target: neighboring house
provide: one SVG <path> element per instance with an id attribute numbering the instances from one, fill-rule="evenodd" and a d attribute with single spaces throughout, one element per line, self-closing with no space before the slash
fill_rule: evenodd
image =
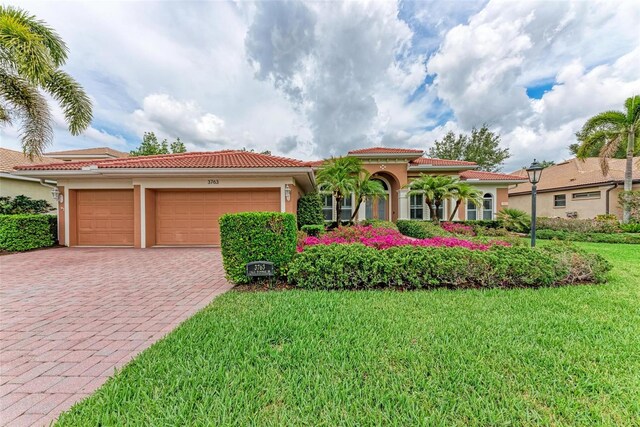
<path id="1" fill-rule="evenodd" d="M 64 161 L 76 161 L 99 160 L 125 158 L 130 157 L 130 154 L 109 148 L 110 147 L 96 147 L 98 148 L 77 149 L 45 153 L 45 156 Z"/>
<path id="2" fill-rule="evenodd" d="M 0 196 L 4 197 L 9 196 L 14 197 L 19 195 L 23 195 L 38 200 L 45 200 L 55 206 L 56 204 L 52 194 L 52 188 L 56 184 L 55 180 L 47 180 L 44 182 L 47 186 L 41 184 L 40 179 L 23 176 L 19 176 L 14 173 L 14 167 L 22 165 L 36 165 L 43 164 L 60 163 L 60 160 L 47 157 L 35 158 L 31 160 L 20 151 L 0 148 Z"/>
<path id="3" fill-rule="evenodd" d="M 274 211 L 296 213 L 298 196 L 316 189 L 314 171 L 320 162 L 309 162 L 237 150 L 213 151 L 26 166 L 15 172 L 23 176 L 57 180 L 61 195 L 59 222 L 60 242 L 69 246 L 132 246 L 136 247 L 218 245 L 220 241 L 218 219 L 224 213 L 248 211 Z M 420 196 L 407 196 L 406 184 L 421 173 L 456 175 L 481 189 L 486 198 L 483 208 L 470 210 L 462 208 L 458 218 L 493 218 L 496 212 L 508 204 L 507 185 L 516 182 L 525 182 L 523 178 L 511 175 L 475 171 L 474 163 L 424 158 L 422 150 L 374 148 L 353 151 L 348 154 L 361 158 L 374 179 L 379 179 L 389 191 L 389 199 L 365 203 L 359 218 L 402 219 L 427 219 L 428 212 Z M 335 215 L 333 199 L 325 196 L 327 217 Z M 446 215 L 451 206 L 446 206 L 442 214 Z"/>
<path id="4" fill-rule="evenodd" d="M 615 214 L 618 218 L 622 219 L 622 210 L 618 201 L 618 195 L 623 189 L 623 182 L 626 159 L 611 159 L 609 163 L 610 169 L 608 174 L 604 175 L 601 170 L 599 158 L 588 158 L 583 161 L 575 158 L 543 169 L 541 180 L 537 187 L 537 215 L 545 217 L 592 218 L 602 214 Z M 520 209 L 531 214 L 531 185 L 528 181 L 509 188 L 509 199 L 510 207 Z M 633 190 L 640 190 L 640 171 L 636 166 L 640 158 L 635 156 L 633 172 Z M 521 170 L 513 174 L 526 177 L 526 170 Z"/>

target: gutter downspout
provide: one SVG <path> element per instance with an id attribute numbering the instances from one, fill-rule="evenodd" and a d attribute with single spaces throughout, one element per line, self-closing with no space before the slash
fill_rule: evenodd
<path id="1" fill-rule="evenodd" d="M 57 189 L 57 186 L 51 185 L 46 183 L 45 180 L 46 179 L 40 179 L 39 182 L 42 186 L 44 186 L 53 190 L 53 189 Z M 57 200 L 56 201 L 57 203 Z"/>
<path id="2" fill-rule="evenodd" d="M 610 214 L 610 191 L 618 187 L 619 184 L 618 183 L 614 183 L 613 186 L 606 190 L 606 213 L 607 215 Z"/>

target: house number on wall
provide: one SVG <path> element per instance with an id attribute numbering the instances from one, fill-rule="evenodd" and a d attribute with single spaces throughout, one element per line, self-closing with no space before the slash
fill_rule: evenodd
<path id="1" fill-rule="evenodd" d="M 217 179 L 208 179 L 208 182 L 206 182 L 210 185 L 215 185 L 219 184 L 219 180 Z"/>

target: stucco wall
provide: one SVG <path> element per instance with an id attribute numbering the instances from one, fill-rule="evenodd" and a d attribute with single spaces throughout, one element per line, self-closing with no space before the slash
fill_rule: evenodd
<path id="1" fill-rule="evenodd" d="M 42 185 L 37 182 L 23 180 L 19 180 L 7 178 L 0 178 L 0 196 L 4 197 L 9 196 L 14 197 L 18 195 L 24 195 L 36 200 L 45 200 L 51 204 L 55 202 L 51 194 L 51 189 Z"/>
<path id="2" fill-rule="evenodd" d="M 611 185 L 598 186 L 552 192 L 537 193 L 537 215 L 547 217 L 561 217 L 566 218 L 568 212 L 577 212 L 577 217 L 582 219 L 593 218 L 598 215 L 605 214 L 607 210 L 606 201 L 606 193 L 608 189 L 612 188 Z M 511 195 L 509 198 L 509 206 L 526 212 L 531 213 L 531 194 L 525 195 Z M 623 190 L 619 187 L 610 191 L 609 196 L 609 203 L 610 213 L 617 215 L 621 219 L 622 217 L 622 210 L 618 203 L 618 194 Z M 571 194 L 578 193 L 589 192 L 600 191 L 600 198 L 589 199 L 574 200 Z M 563 194 L 566 195 L 566 207 L 554 208 L 554 196 Z M 640 184 L 633 185 L 634 190 L 640 189 Z"/>

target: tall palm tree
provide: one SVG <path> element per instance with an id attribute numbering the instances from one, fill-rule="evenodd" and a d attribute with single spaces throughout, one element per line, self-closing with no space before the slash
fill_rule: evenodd
<path id="1" fill-rule="evenodd" d="M 421 174 L 420 177 L 408 184 L 409 191 L 408 195 L 422 194 L 429 209 L 431 219 L 434 223 L 439 224 L 439 219 L 437 213 L 440 207 L 445 201 L 455 197 L 455 187 L 459 180 L 455 177 L 443 175 L 429 175 Z"/>
<path id="2" fill-rule="evenodd" d="M 452 189 L 455 195 L 456 201 L 455 206 L 448 220 L 453 221 L 457 212 L 459 209 L 460 205 L 464 202 L 470 201 L 477 206 L 482 206 L 483 200 L 483 195 L 481 191 L 477 189 L 465 182 L 457 182 L 454 188 Z"/>
<path id="3" fill-rule="evenodd" d="M 336 214 L 338 225 L 340 221 L 342 210 L 342 203 L 345 198 L 350 196 L 356 189 L 358 177 L 361 173 L 362 169 L 362 164 L 359 159 L 352 157 L 343 157 L 339 158 L 333 158 L 325 161 L 319 169 L 316 175 L 316 179 L 319 187 L 326 191 L 331 192 L 336 202 Z"/>
<path id="4" fill-rule="evenodd" d="M 354 188 L 355 201 L 356 205 L 351 218 L 351 223 L 356 218 L 362 202 L 369 198 L 373 199 L 378 198 L 387 198 L 387 193 L 380 181 L 371 178 L 371 174 L 362 168 L 361 172 L 357 178 Z"/>
<path id="5" fill-rule="evenodd" d="M 626 162 L 624 178 L 624 191 L 632 191 L 632 183 L 633 158 L 635 146 L 635 140 L 640 134 L 640 95 L 635 95 L 625 101 L 625 111 L 606 111 L 591 117 L 577 134 L 580 145 L 577 152 L 577 156 L 582 159 L 586 158 L 595 146 L 602 146 L 599 155 L 602 172 L 606 175 L 609 169 L 608 161 L 620 147 L 626 145 Z M 623 214 L 623 222 L 629 222 L 630 216 L 630 208 L 625 204 Z"/>
<path id="6" fill-rule="evenodd" d="M 82 88 L 74 79 L 59 68 L 66 62 L 68 49 L 58 34 L 45 23 L 21 9 L 10 6 L 0 5 L 0 125 L 9 125 L 16 119 L 21 120 L 21 140 L 24 152 L 30 157 L 41 156 L 45 147 L 51 143 L 53 135 L 51 115 L 45 98 L 42 92 L 46 92 L 61 105 L 70 132 L 74 135 L 81 133 L 91 123 L 92 109 L 91 101 Z"/>

